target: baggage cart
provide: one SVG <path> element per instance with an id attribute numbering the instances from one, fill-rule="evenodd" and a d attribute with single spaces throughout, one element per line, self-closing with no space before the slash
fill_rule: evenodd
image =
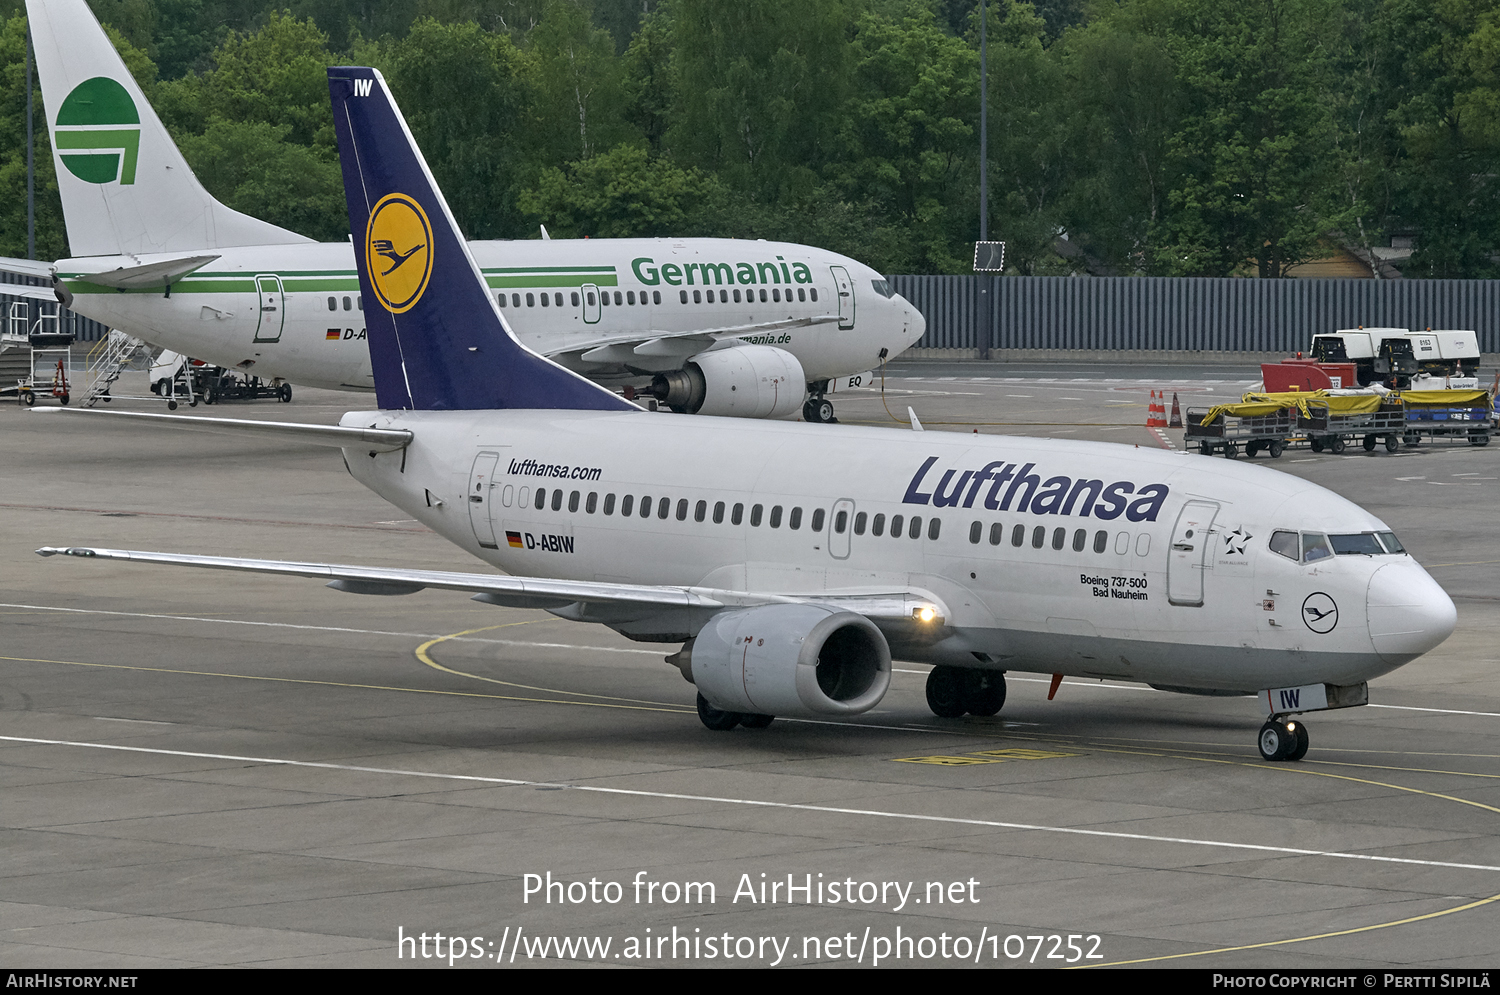
<path id="1" fill-rule="evenodd" d="M 1297 431 L 1296 406 L 1267 402 L 1254 402 L 1234 405 L 1221 405 L 1206 409 L 1189 409 L 1184 424 L 1184 446 L 1207 456 L 1221 453 L 1228 459 L 1236 458 L 1240 451 L 1251 457 L 1264 450 L 1273 458 L 1278 458 Z"/>

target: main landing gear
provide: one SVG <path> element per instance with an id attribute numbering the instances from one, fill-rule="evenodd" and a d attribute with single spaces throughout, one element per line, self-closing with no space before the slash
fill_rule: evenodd
<path id="1" fill-rule="evenodd" d="M 1006 688 L 1003 671 L 984 670 L 938 665 L 930 672 L 926 685 L 926 695 L 929 706 L 935 715 L 946 718 L 956 718 L 968 714 L 983 717 L 993 716 L 1002 709 L 1006 696 Z"/>
<path id="2" fill-rule="evenodd" d="M 1263 759 L 1267 761 L 1300 761 L 1307 753 L 1309 746 L 1309 735 L 1304 724 L 1294 719 L 1286 721 L 1273 717 L 1261 727 L 1258 738 L 1258 748 Z"/>
<path id="3" fill-rule="evenodd" d="M 803 408 L 803 418 L 805 422 L 814 423 L 837 424 L 832 403 L 825 398 L 828 381 L 818 381 L 808 384 L 809 397 L 805 402 Z"/>
<path id="4" fill-rule="evenodd" d="M 775 716 L 769 715 L 721 710 L 710 704 L 702 694 L 697 693 L 697 710 L 701 721 L 709 729 L 715 731 L 728 731 L 739 725 L 752 729 L 764 729 L 773 722 Z"/>

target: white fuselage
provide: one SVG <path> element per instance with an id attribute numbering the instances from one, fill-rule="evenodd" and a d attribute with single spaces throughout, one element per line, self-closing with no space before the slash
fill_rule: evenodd
<path id="1" fill-rule="evenodd" d="M 1389 671 L 1441 642 L 1454 628 L 1453 602 L 1407 554 L 1331 555 L 1309 563 L 1271 551 L 1272 533 L 1378 533 L 1387 528 L 1358 506 L 1316 485 L 1267 469 L 1108 444 L 846 427 L 836 447 L 794 425 L 713 418 L 649 418 L 633 412 L 518 411 L 514 412 L 370 412 L 346 415 L 343 424 L 411 429 L 416 439 L 403 454 L 344 450 L 352 475 L 394 504 L 486 562 L 518 575 L 700 587 L 762 593 L 852 595 L 921 590 L 945 607 L 941 634 L 926 643 L 893 647 L 902 658 L 966 666 L 1123 679 L 1180 688 L 1243 691 L 1320 682 L 1351 685 Z"/>
<path id="2" fill-rule="evenodd" d="M 781 348 L 797 357 L 809 383 L 867 371 L 910 347 L 926 331 L 923 318 L 904 298 L 875 290 L 881 274 L 845 256 L 801 245 L 745 240 L 663 238 L 470 242 L 489 287 L 518 338 L 531 349 L 602 382 L 628 382 L 654 370 L 673 369 L 708 344 L 642 350 L 642 354 L 591 362 L 578 358 L 588 349 L 615 341 L 640 342 L 684 332 L 781 324 L 774 329 L 737 332 L 730 338 Z M 101 268 L 95 260 L 63 260 L 56 269 L 73 295 L 72 310 L 174 351 L 261 377 L 332 389 L 374 389 L 352 247 L 341 243 L 308 243 L 215 250 L 221 257 L 164 289 L 121 291 L 89 283 L 77 275 Z M 791 328 L 783 323 L 832 315 L 838 319 Z"/>

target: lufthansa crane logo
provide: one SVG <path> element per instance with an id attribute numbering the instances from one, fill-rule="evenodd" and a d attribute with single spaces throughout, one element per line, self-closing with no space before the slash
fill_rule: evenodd
<path id="1" fill-rule="evenodd" d="M 432 229 L 426 214 L 414 199 L 404 194 L 395 193 L 383 197 L 371 212 L 366 235 L 366 264 L 372 285 L 383 306 L 392 313 L 403 313 L 416 305 L 427 287 L 432 270 Z"/>
<path id="2" fill-rule="evenodd" d="M 1326 594 L 1319 592 L 1306 597 L 1302 607 L 1303 619 L 1308 628 L 1314 632 L 1321 634 L 1331 632 L 1338 622 L 1338 609 L 1332 598 Z"/>

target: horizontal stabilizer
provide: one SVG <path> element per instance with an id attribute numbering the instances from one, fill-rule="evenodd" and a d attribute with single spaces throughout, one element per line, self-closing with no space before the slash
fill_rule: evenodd
<path id="1" fill-rule="evenodd" d="M 59 274 L 66 278 L 81 279 L 93 284 L 122 289 L 135 289 L 163 287 L 219 258 L 218 254 L 178 255 L 141 261 L 142 257 L 126 256 L 64 260 L 58 264 Z"/>
<path id="2" fill-rule="evenodd" d="M 7 257 L 0 257 L 0 271 L 24 276 L 51 279 L 54 264 L 38 260 L 22 259 Z"/>
<path id="3" fill-rule="evenodd" d="M 29 409 L 34 414 L 77 416 L 114 419 L 130 419 L 147 421 L 166 427 L 221 434 L 274 438 L 289 442 L 344 448 L 356 448 L 379 452 L 402 450 L 412 442 L 413 432 L 398 430 L 259 421 L 255 420 L 169 415 L 137 412 L 109 411 L 87 408 L 41 407 Z"/>

